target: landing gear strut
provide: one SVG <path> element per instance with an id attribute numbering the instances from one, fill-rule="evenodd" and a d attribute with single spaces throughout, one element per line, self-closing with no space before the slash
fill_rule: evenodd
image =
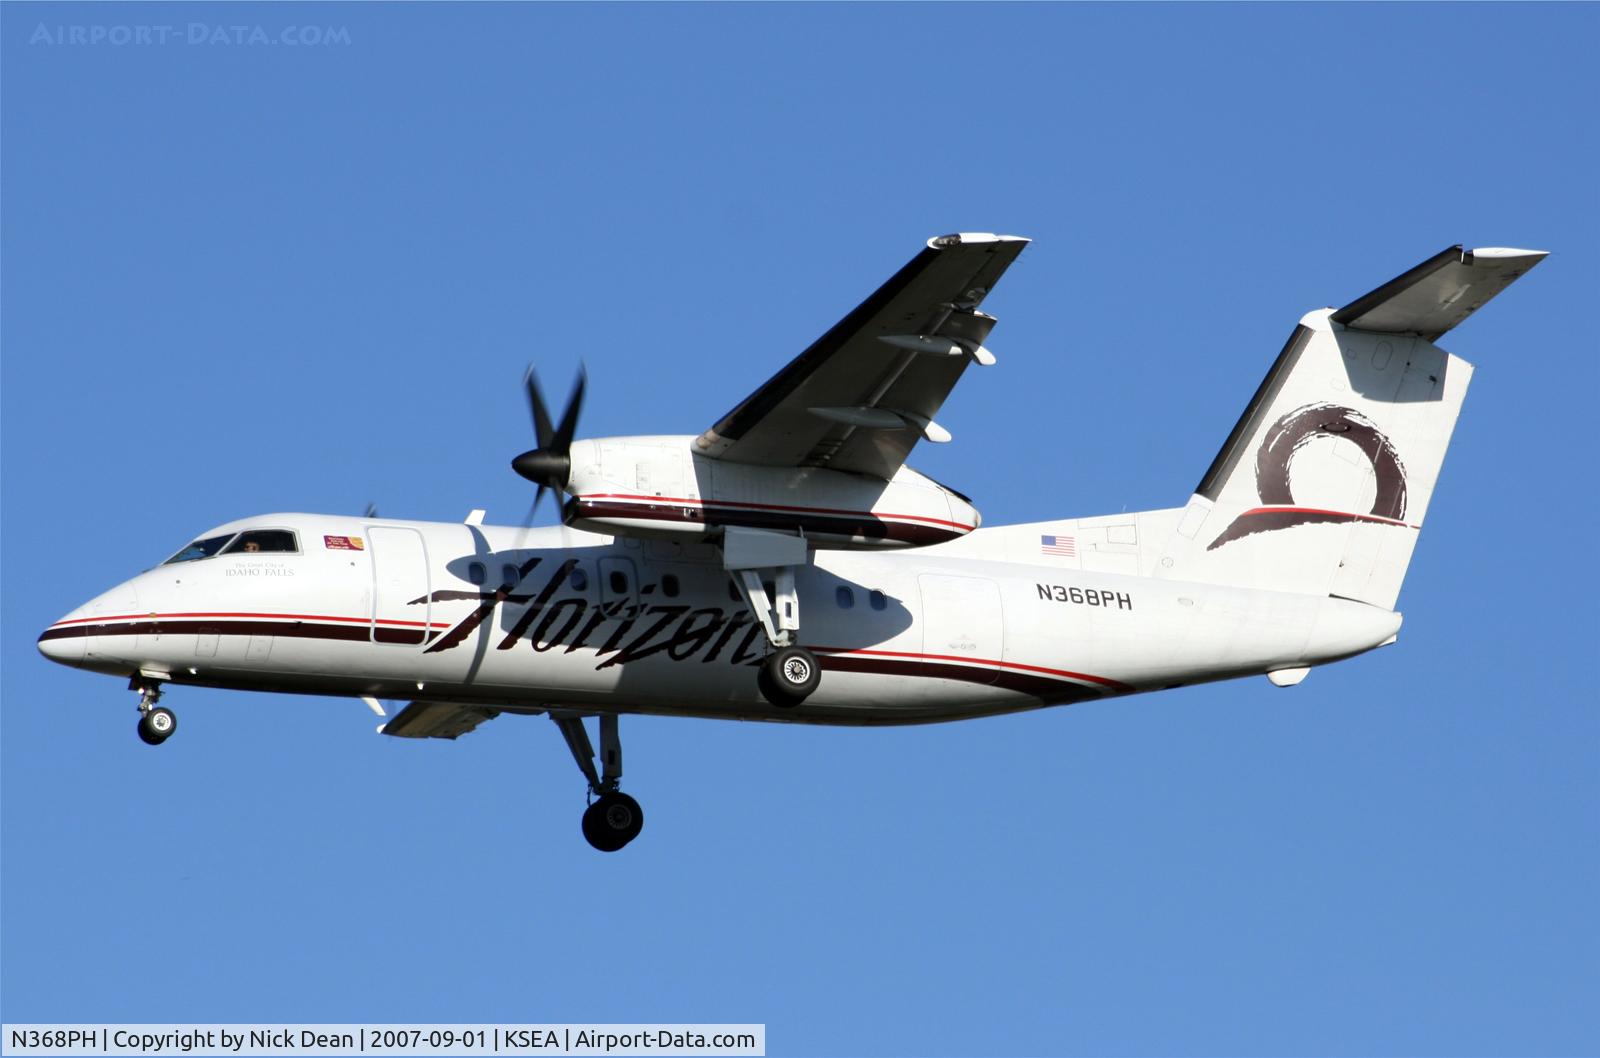
<path id="1" fill-rule="evenodd" d="M 723 562 L 750 613 L 763 629 L 770 649 L 758 672 L 757 687 L 770 703 L 783 708 L 796 706 L 817 689 L 820 681 L 820 666 L 815 656 L 797 642 L 800 625 L 798 594 L 795 585 L 795 569 L 809 562 L 808 548 L 803 536 L 731 527 L 726 530 L 723 542 Z M 759 575 L 762 568 L 775 569 L 776 577 L 770 590 Z"/>
<path id="2" fill-rule="evenodd" d="M 581 717 L 575 714 L 552 712 L 551 717 L 558 727 L 580 770 L 587 780 L 592 801 L 582 816 L 582 829 L 585 839 L 600 852 L 616 852 L 640 834 L 643 823 L 643 814 L 638 802 L 618 789 L 622 773 L 622 759 L 617 715 L 603 715 L 599 717 L 602 771 L 597 773 L 594 761 L 595 752 Z"/>
<path id="3" fill-rule="evenodd" d="M 140 714 L 137 730 L 140 739 L 148 745 L 160 745 L 175 733 L 177 724 L 175 715 L 171 710 L 157 705 L 162 693 L 159 682 L 136 677 L 130 684 L 129 689 L 139 691 L 140 699 L 138 707 Z"/>

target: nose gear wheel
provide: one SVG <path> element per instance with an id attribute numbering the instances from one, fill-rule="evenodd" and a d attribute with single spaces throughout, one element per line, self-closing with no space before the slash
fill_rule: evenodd
<path id="1" fill-rule="evenodd" d="M 639 835 L 643 824 L 643 812 L 637 801 L 618 789 L 622 773 L 622 758 L 617 715 L 603 715 L 598 717 L 603 771 L 597 772 L 594 761 L 595 752 L 580 715 L 553 710 L 551 715 L 589 786 L 590 795 L 595 798 L 582 815 L 582 833 L 594 849 L 605 852 L 617 852 Z"/>
<path id="2" fill-rule="evenodd" d="M 157 705 L 162 693 L 159 682 L 136 676 L 130 683 L 130 689 L 140 692 L 139 710 L 140 716 L 137 727 L 138 737 L 148 745 L 160 745 L 175 733 L 177 724 L 176 716 L 170 709 Z"/>
<path id="3" fill-rule="evenodd" d="M 602 795 L 585 810 L 582 819 L 582 830 L 585 838 L 596 850 L 607 852 L 617 851 L 636 837 L 642 828 L 643 814 L 638 802 L 630 796 L 619 791 L 614 791 Z"/>

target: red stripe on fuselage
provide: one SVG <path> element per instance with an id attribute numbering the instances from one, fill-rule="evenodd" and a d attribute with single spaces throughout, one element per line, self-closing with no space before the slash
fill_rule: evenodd
<path id="1" fill-rule="evenodd" d="M 373 618 L 318 615 L 242 612 L 195 612 L 191 613 L 151 613 L 92 617 L 58 621 L 51 628 L 82 624 L 94 624 L 121 621 L 158 621 L 168 619 L 269 619 L 366 624 L 374 623 Z M 377 619 L 376 624 L 399 626 L 444 629 L 452 626 L 448 623 L 440 623 L 386 619 Z"/>
<path id="2" fill-rule="evenodd" d="M 1326 509 L 1296 506 L 1255 507 L 1241 513 L 1238 518 L 1283 513 L 1294 513 L 1325 516 L 1335 518 L 1378 523 L 1418 529 L 1420 526 L 1398 520 L 1372 514 L 1364 514 Z"/>
<path id="3" fill-rule="evenodd" d="M 589 494 L 573 497 L 580 502 L 587 500 L 608 500 L 645 503 L 674 504 L 705 509 L 720 508 L 784 512 L 909 521 L 952 528 L 964 533 L 974 531 L 975 526 L 949 520 L 917 515 L 884 512 L 769 504 L 738 501 L 705 500 L 690 498 L 625 494 Z"/>
<path id="4" fill-rule="evenodd" d="M 957 662 L 977 666 L 1041 674 L 1096 684 L 1119 693 L 1127 693 L 1136 690 L 1132 686 L 1112 679 L 1066 670 L 999 660 L 946 655 L 851 648 L 840 648 L 813 646 L 812 650 L 817 653 L 829 655 L 855 655 L 905 659 L 919 661 Z"/>

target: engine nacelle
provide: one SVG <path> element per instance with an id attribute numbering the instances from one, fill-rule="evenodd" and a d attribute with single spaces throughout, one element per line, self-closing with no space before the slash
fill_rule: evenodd
<path id="1" fill-rule="evenodd" d="M 925 546 L 959 538 L 980 525 L 978 510 L 963 496 L 904 466 L 888 483 L 860 475 L 812 467 L 787 468 L 733 463 L 695 455 L 691 436 L 596 438 L 574 442 L 563 520 L 573 527 L 604 534 L 658 537 L 689 541 L 706 540 L 733 526 L 801 533 L 814 548 L 858 549 Z"/>

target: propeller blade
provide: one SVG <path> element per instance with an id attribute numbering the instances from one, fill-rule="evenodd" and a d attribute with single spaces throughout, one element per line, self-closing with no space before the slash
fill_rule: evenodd
<path id="1" fill-rule="evenodd" d="M 572 469 L 570 451 L 586 388 L 586 370 L 580 365 L 577 379 L 558 427 L 552 425 L 534 370 L 531 364 L 525 373 L 524 380 L 538 443 L 537 447 L 524 452 L 513 459 L 511 464 L 516 473 L 539 486 L 529 518 L 529 525 L 546 490 L 555 490 L 560 498 L 568 485 Z"/>
<path id="2" fill-rule="evenodd" d="M 586 371 L 581 365 L 573 391 L 565 409 L 559 426 L 552 426 L 534 370 L 530 364 L 524 378 L 539 446 L 517 456 L 511 464 L 519 475 L 544 487 L 563 492 L 570 478 L 571 466 L 570 451 L 586 387 Z"/>
<path id="3" fill-rule="evenodd" d="M 561 421 L 549 446 L 555 451 L 564 455 L 568 454 L 575 431 L 578 418 L 582 406 L 586 385 L 586 369 L 580 364 L 578 376 Z"/>
<path id="4" fill-rule="evenodd" d="M 527 392 L 538 448 L 548 448 L 555 434 L 546 406 L 543 400 L 534 370 L 531 363 L 525 373 L 524 382 Z"/>
<path id="5" fill-rule="evenodd" d="M 521 524 L 515 543 L 513 551 L 520 554 L 526 542 L 527 536 L 531 529 L 542 498 L 546 490 L 545 486 L 541 485 L 536 494 L 535 498 Z"/>

